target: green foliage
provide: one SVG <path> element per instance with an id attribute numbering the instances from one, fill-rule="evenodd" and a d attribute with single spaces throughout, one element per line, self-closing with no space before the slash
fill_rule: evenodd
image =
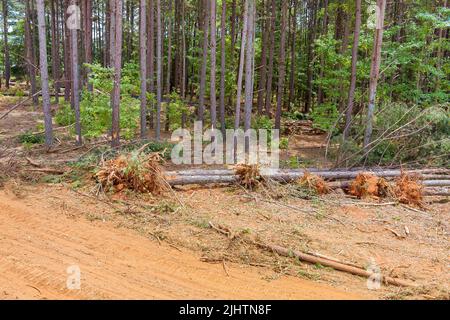
<path id="1" fill-rule="evenodd" d="M 26 145 L 42 144 L 45 142 L 45 138 L 44 135 L 40 134 L 34 134 L 30 131 L 26 131 L 26 132 L 19 135 L 19 142 Z"/>
<path id="2" fill-rule="evenodd" d="M 111 127 L 111 102 L 110 93 L 113 87 L 112 70 L 96 64 L 88 64 L 91 71 L 89 81 L 93 86 L 94 90 L 91 92 L 85 89 L 82 93 L 82 98 L 80 104 L 80 117 L 83 135 L 88 138 L 98 137 L 108 132 Z M 137 65 L 129 63 L 124 66 L 121 81 L 120 122 L 121 136 L 126 139 L 132 139 L 139 125 L 139 117 L 140 103 L 137 97 L 139 93 L 139 78 Z M 66 126 L 75 122 L 75 113 L 68 103 L 62 105 L 58 111 L 55 117 L 57 123 Z M 149 100 L 153 100 L 153 96 L 149 95 Z"/>
<path id="3" fill-rule="evenodd" d="M 257 130 L 259 129 L 263 129 L 270 130 L 274 128 L 274 121 L 268 117 L 264 115 L 260 116 L 257 116 L 253 117 L 252 122 L 252 128 Z"/>
<path id="4" fill-rule="evenodd" d="M 280 137 L 279 148 L 282 150 L 287 150 L 289 145 L 289 139 L 286 137 L 282 137 L 281 139 Z"/>
<path id="5" fill-rule="evenodd" d="M 440 105 L 423 109 L 418 106 L 411 106 L 404 104 L 392 104 L 385 107 L 376 115 L 373 128 L 373 138 L 366 159 L 366 154 L 362 148 L 362 133 L 364 128 L 360 128 L 361 135 L 351 137 L 341 147 L 341 159 L 350 158 L 352 163 L 359 163 L 389 165 L 393 163 L 408 163 L 412 162 L 429 165 L 449 166 L 450 142 L 450 121 L 449 104 Z M 342 138 L 337 138 L 336 142 Z"/>
<path id="6" fill-rule="evenodd" d="M 183 112 L 188 112 L 188 108 L 184 101 L 183 100 L 177 92 L 172 92 L 170 95 L 170 101 L 167 106 L 167 111 L 169 116 L 170 122 L 170 129 L 173 130 L 177 129 L 181 127 L 181 123 L 182 117 Z"/>
<path id="7" fill-rule="evenodd" d="M 284 112 L 283 115 L 283 117 L 288 118 L 294 120 L 305 120 L 309 117 L 308 116 L 301 112 L 297 110 L 289 112 Z"/>
<path id="8" fill-rule="evenodd" d="M 100 160 L 109 160 L 115 158 L 121 154 L 129 154 L 135 152 L 143 147 L 145 147 L 141 150 L 141 154 L 147 154 L 157 152 L 159 152 L 165 160 L 168 160 L 171 154 L 174 144 L 168 142 L 146 141 L 140 141 L 139 142 L 127 144 L 124 145 L 120 148 L 111 148 L 108 146 L 100 146 L 92 150 L 88 153 L 84 155 L 76 162 L 71 163 L 71 167 L 78 169 L 91 169 L 96 167 Z"/>
<path id="9" fill-rule="evenodd" d="M 339 116 L 339 114 L 335 105 L 331 103 L 324 103 L 314 108 L 310 116 L 313 121 L 313 127 L 326 131 L 332 130 Z"/>

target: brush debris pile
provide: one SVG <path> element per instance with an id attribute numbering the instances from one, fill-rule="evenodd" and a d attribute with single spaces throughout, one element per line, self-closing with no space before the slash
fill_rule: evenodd
<path id="1" fill-rule="evenodd" d="M 99 171 L 95 175 L 96 180 L 101 184 L 105 191 L 113 189 L 116 193 L 126 189 L 144 193 L 160 194 L 168 189 L 168 185 L 165 180 L 163 170 L 160 164 L 163 159 L 159 153 L 143 154 L 139 152 L 133 152 L 128 155 L 121 155 L 114 159 L 106 161 Z"/>
<path id="2" fill-rule="evenodd" d="M 252 189 L 265 182 L 265 180 L 261 173 L 258 165 L 239 164 L 235 166 L 235 173 L 238 177 L 238 182 L 243 186 L 248 189 Z"/>
<path id="3" fill-rule="evenodd" d="M 418 176 L 403 174 L 396 179 L 393 193 L 395 197 L 400 203 L 416 205 L 420 207 L 423 206 L 423 186 L 420 182 Z"/>
<path id="4" fill-rule="evenodd" d="M 308 191 L 313 192 L 319 195 L 327 194 L 332 190 L 322 177 L 312 174 L 306 171 L 302 178 L 300 178 L 297 182 L 302 188 L 306 188 Z"/>
<path id="5" fill-rule="evenodd" d="M 350 194 L 359 198 L 376 198 L 385 197 L 390 195 L 389 186 L 386 180 L 375 175 L 368 173 L 360 173 L 352 182 L 349 187 L 349 192 Z"/>

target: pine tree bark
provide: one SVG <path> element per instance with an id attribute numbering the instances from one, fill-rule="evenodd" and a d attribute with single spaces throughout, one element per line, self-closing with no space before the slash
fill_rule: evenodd
<path id="1" fill-rule="evenodd" d="M 10 84 L 11 68 L 10 56 L 8 40 L 8 4 L 7 0 L 2 0 L 3 18 L 3 35 L 4 41 L 3 45 L 4 49 L 4 72 L 5 84 L 6 88 L 9 88 Z"/>
<path id="2" fill-rule="evenodd" d="M 343 134 L 344 141 L 348 138 L 351 127 L 354 103 L 354 99 L 356 86 L 357 67 L 358 55 L 359 40 L 361 25 L 361 0 L 356 0 L 356 11 L 355 20 L 354 39 L 352 51 L 352 60 L 351 75 L 349 92 L 348 99 L 348 103 L 346 111 L 346 121 L 345 128 Z"/>
<path id="3" fill-rule="evenodd" d="M 173 22 L 172 15 L 172 0 L 168 0 L 168 11 L 169 11 L 167 15 L 168 25 L 168 29 L 167 34 L 168 32 L 167 41 L 168 45 L 167 52 L 167 75 L 165 81 L 166 79 L 166 94 L 169 94 L 171 90 L 171 83 L 172 61 L 172 20 Z"/>
<path id="4" fill-rule="evenodd" d="M 287 0 L 282 1 L 281 26 L 280 52 L 279 60 L 278 64 L 279 64 L 278 88 L 277 95 L 277 107 L 275 121 L 275 128 L 280 130 L 281 124 L 281 115 L 283 102 L 284 88 L 285 73 L 286 65 L 285 57 L 286 53 L 285 51 L 287 22 L 287 9 L 288 5 Z"/>
<path id="5" fill-rule="evenodd" d="M 41 73 L 41 82 L 43 105 L 44 118 L 45 134 L 45 143 L 47 147 L 51 147 L 53 143 L 52 120 L 50 105 L 49 80 L 48 72 L 47 51 L 47 43 L 45 19 L 45 7 L 44 0 L 36 0 L 38 24 L 39 46 L 40 71 Z"/>
<path id="6" fill-rule="evenodd" d="M 208 42 L 208 29 L 209 22 L 208 24 L 209 10 L 209 0 L 204 0 L 203 4 L 202 32 L 203 36 L 202 55 L 202 61 L 200 73 L 200 82 L 199 95 L 198 116 L 198 120 L 204 122 L 204 104 L 205 98 L 206 80 L 207 64 Z"/>
<path id="7" fill-rule="evenodd" d="M 213 129 L 216 129 L 217 117 L 217 112 L 216 89 L 216 0 L 211 0 L 210 7 L 210 26 L 211 30 L 210 41 L 210 75 L 210 107 L 211 125 Z"/>
<path id="8" fill-rule="evenodd" d="M 254 46 L 254 31 L 255 15 L 256 5 L 255 0 L 249 0 L 248 14 L 247 35 L 246 53 L 245 62 L 245 104 L 244 131 L 247 133 L 250 128 L 251 124 L 252 109 L 253 99 L 253 76 Z M 250 137 L 246 135 L 245 140 L 245 152 L 248 153 L 250 149 Z"/>
<path id="9" fill-rule="evenodd" d="M 84 17 L 85 21 L 84 25 L 85 31 L 84 29 L 85 34 L 84 39 L 84 54 L 85 52 L 84 61 L 86 63 L 91 64 L 93 60 L 92 43 L 92 0 L 85 0 L 84 7 L 85 13 Z M 90 72 L 90 68 L 85 68 L 86 76 L 86 80 L 88 80 L 88 76 Z M 93 89 L 92 85 L 88 83 L 87 87 L 89 91 L 92 91 Z"/>
<path id="10" fill-rule="evenodd" d="M 222 1 L 221 24 L 221 65 L 220 88 L 220 102 L 219 102 L 221 130 L 222 132 L 222 136 L 225 137 L 225 130 L 226 132 L 225 123 L 225 75 L 226 69 L 225 71 L 226 59 L 226 19 L 226 1 Z"/>
<path id="11" fill-rule="evenodd" d="M 79 84 L 80 82 L 78 60 L 78 30 L 79 29 L 75 28 L 70 29 L 71 47 L 71 58 L 72 80 L 73 96 L 73 100 L 75 115 L 75 121 L 76 145 L 82 145 L 81 125 L 80 120 L 80 103 Z M 71 0 L 71 5 L 76 5 L 76 0 Z"/>
<path id="12" fill-rule="evenodd" d="M 115 46 L 116 30 L 115 32 L 116 26 L 116 4 L 117 4 L 116 0 L 109 0 L 110 4 L 110 29 L 109 36 L 110 34 L 109 44 L 109 51 L 110 55 L 109 59 L 111 68 L 112 67 L 113 69 L 115 65 L 114 59 L 115 53 Z"/>
<path id="13" fill-rule="evenodd" d="M 155 39 L 154 35 L 155 31 L 154 2 L 156 0 L 149 0 L 148 5 L 148 20 L 147 27 L 148 25 L 147 35 L 148 33 L 147 42 L 147 68 L 148 88 L 148 92 L 155 93 L 154 82 L 154 75 L 155 69 L 154 71 L 155 49 Z M 154 104 L 152 100 L 150 107 L 149 114 L 149 120 L 150 128 L 153 129 L 154 127 Z"/>
<path id="14" fill-rule="evenodd" d="M 324 13 L 322 30 L 322 34 L 326 36 L 326 35 L 328 31 L 328 5 L 329 1 L 328 0 L 324 0 Z M 324 75 L 325 65 L 325 61 L 323 56 L 321 56 L 320 59 L 320 74 L 318 78 L 323 79 Z M 319 85 L 318 90 L 318 103 L 319 105 L 323 104 L 324 100 L 324 96 L 323 89 L 321 85 Z M 341 10 L 342 9 L 338 9 L 338 17 Z"/>
<path id="15" fill-rule="evenodd" d="M 114 60 L 114 85 L 112 93 L 112 139 L 111 141 L 112 147 L 116 147 L 120 145 L 120 93 L 121 75 L 122 53 L 122 34 L 123 36 L 122 20 L 123 0 L 114 0 L 114 10 L 115 14 L 114 21 Z"/>
<path id="16" fill-rule="evenodd" d="M 276 15 L 276 1 L 272 0 L 271 9 L 270 25 L 271 25 L 270 29 L 269 52 L 269 57 L 267 75 L 266 93 L 265 106 L 265 112 L 268 117 L 272 116 L 271 108 L 272 110 L 272 91 L 273 71 L 275 43 L 274 35 L 275 37 Z"/>
<path id="17" fill-rule="evenodd" d="M 60 69 L 59 44 L 58 21 L 58 0 L 53 0 L 50 2 L 51 8 L 51 23 L 52 45 L 52 74 L 54 83 L 55 97 L 55 101 L 57 105 L 59 102 L 60 75 Z"/>
<path id="18" fill-rule="evenodd" d="M 141 139 L 145 139 L 147 134 L 146 120 L 147 112 L 147 68 L 146 64 L 147 60 L 147 47 L 146 30 L 147 26 L 146 15 L 147 17 L 146 4 L 147 0 L 140 0 L 140 27 L 139 31 L 140 45 L 140 133 Z"/>
<path id="19" fill-rule="evenodd" d="M 156 75 L 157 79 L 157 85 L 156 92 L 157 90 L 156 120 L 155 137 L 158 142 L 160 140 L 161 112 L 162 87 L 162 36 L 161 13 L 161 7 L 160 0 L 156 0 L 156 13 L 157 35 L 156 55 L 157 65 Z"/>
<path id="20" fill-rule="evenodd" d="M 369 101 L 365 135 L 364 138 L 364 149 L 367 151 L 369 145 L 371 140 L 373 127 L 373 118 L 375 106 L 376 94 L 380 68 L 381 60 L 381 53 L 383 38 L 384 25 L 384 21 L 386 5 L 386 0 L 377 0 L 377 20 L 375 33 L 374 40 L 374 45 L 372 57 L 371 71 L 370 75 L 369 94 Z"/>
<path id="21" fill-rule="evenodd" d="M 104 65 L 105 67 L 109 67 L 111 65 L 110 60 L 110 40 L 111 20 L 111 8 L 110 4 L 111 2 L 110 0 L 106 0 L 105 15 L 105 27 L 104 36 L 105 40 L 104 55 L 103 59 L 104 61 Z"/>
<path id="22" fill-rule="evenodd" d="M 241 43 L 239 65 L 237 85 L 236 103 L 235 118 L 235 129 L 238 129 L 240 126 L 241 102 L 243 76 L 245 55 L 247 38 L 248 26 L 248 19 L 249 1 L 253 0 L 246 0 L 244 6 L 243 23 L 243 27 L 241 39 Z M 236 138 L 235 140 L 235 151 L 236 149 Z"/>
<path id="23" fill-rule="evenodd" d="M 33 19 L 33 15 L 31 11 L 30 4 L 30 0 L 26 0 L 25 5 L 26 3 L 26 10 L 25 27 L 24 25 L 25 31 L 26 54 L 27 60 L 27 67 L 29 75 L 30 81 L 30 88 L 31 86 L 30 94 L 32 97 L 33 105 L 36 106 L 38 105 L 38 95 L 36 95 L 37 90 L 36 81 L 36 67 L 37 69 L 36 62 L 34 52 L 34 41 L 33 41 L 31 25 Z"/>
<path id="24" fill-rule="evenodd" d="M 263 19 L 260 21 L 263 21 L 262 32 L 262 40 L 261 57 L 260 72 L 258 88 L 257 104 L 258 114 L 261 115 L 263 114 L 264 97 L 264 90 L 266 86 L 267 66 L 267 49 L 269 34 L 269 29 L 270 23 L 266 16 L 269 14 L 270 6 L 270 0 L 265 0 L 266 2 L 263 9 Z"/>
<path id="25" fill-rule="evenodd" d="M 289 92 L 288 105 L 287 107 L 289 112 L 291 109 L 291 105 L 295 98 L 295 82 L 296 52 L 296 48 L 297 16 L 297 0 L 293 0 L 293 14 L 292 19 L 291 42 L 291 54 L 289 82 Z"/>
<path id="26" fill-rule="evenodd" d="M 305 102 L 304 113 L 309 113 L 312 107 L 313 99 L 312 100 L 313 94 L 313 58 L 314 54 L 313 49 L 313 45 L 316 35 L 316 14 L 317 4 L 315 0 L 310 0 L 308 3 L 308 9 L 309 21 L 308 26 L 307 49 L 307 74 L 306 93 Z"/>

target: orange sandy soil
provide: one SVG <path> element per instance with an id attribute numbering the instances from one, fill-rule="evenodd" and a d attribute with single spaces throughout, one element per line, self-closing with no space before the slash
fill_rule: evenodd
<path id="1" fill-rule="evenodd" d="M 235 187 L 178 188 L 174 193 L 160 197 L 123 192 L 108 198 L 97 199 L 92 192 L 93 182 L 88 180 L 81 188 L 67 183 L 26 182 L 12 178 L 0 191 L 0 299 L 57 299 L 166 298 L 307 299 L 449 299 L 449 230 L 450 206 L 446 198 L 429 198 L 425 208 L 419 210 L 396 205 L 380 205 L 376 202 L 351 199 L 339 193 L 307 200 L 289 196 L 268 202 L 263 190 L 251 193 Z M 275 244 L 302 251 L 316 253 L 365 267 L 373 260 L 379 267 L 383 274 L 407 280 L 415 284 L 415 288 L 401 288 L 384 285 L 377 291 L 368 291 L 365 279 L 318 265 L 309 265 L 249 246 L 242 240 L 247 237 L 256 238 L 262 242 Z M 71 139 L 58 132 L 61 144 L 58 148 L 69 152 L 46 153 L 42 146 L 27 150 L 17 143 L 16 136 L 27 129 L 36 131 L 36 124 L 43 121 L 41 114 L 32 112 L 29 106 L 14 112 L 0 123 L 0 146 L 16 152 L 24 166 L 26 156 L 46 165 L 79 156 L 88 150 L 89 146 L 72 151 Z M 324 150 L 323 136 L 303 136 L 290 138 L 293 155 L 318 159 Z M 81 270 L 81 290 L 66 290 L 67 268 L 77 264 Z M 240 236 L 231 240 L 208 227 L 210 222 L 227 227 Z M 8 107 L 0 104 L 0 115 Z"/>
<path id="2" fill-rule="evenodd" d="M 269 281 L 263 279 L 273 273 L 270 269 L 226 263 L 228 277 L 222 264 L 201 263 L 199 254 L 188 250 L 178 250 L 166 244 L 161 245 L 129 229 L 118 228 L 111 222 L 91 222 L 84 218 L 83 211 L 97 209 L 77 199 L 77 208 L 70 208 L 70 217 L 64 214 L 65 209 L 63 205 L 58 207 L 56 199 L 64 203 L 63 197 L 73 197 L 72 193 L 62 190 L 45 189 L 41 194 L 38 190 L 20 200 L 11 192 L 0 191 L 0 299 L 194 299 L 345 299 L 366 298 L 362 295 L 353 294 L 311 281 L 298 278 L 285 276 Z M 70 265 L 79 265 L 81 272 L 81 290 L 67 290 L 66 285 L 67 274 L 66 270 Z"/>

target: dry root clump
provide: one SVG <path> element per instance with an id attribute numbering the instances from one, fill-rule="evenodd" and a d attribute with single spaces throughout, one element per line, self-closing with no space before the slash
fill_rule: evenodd
<path id="1" fill-rule="evenodd" d="M 95 175 L 96 179 L 107 192 L 112 188 L 117 192 L 127 189 L 143 193 L 160 194 L 168 189 L 168 185 L 165 180 L 163 171 L 160 163 L 162 159 L 159 153 L 145 154 L 141 155 L 140 152 L 134 152 L 129 155 L 121 155 L 115 159 L 107 161 Z"/>
<path id="2" fill-rule="evenodd" d="M 420 206 L 419 207 L 423 206 L 423 186 L 420 182 L 418 176 L 403 174 L 395 181 L 395 185 L 393 193 L 397 200 L 401 203 Z"/>
<path id="3" fill-rule="evenodd" d="M 8 179 L 18 177 L 21 169 L 21 166 L 17 159 L 16 159 L 14 155 L 12 155 L 7 158 L 2 159 L 0 156 L 0 186 L 1 188 Z"/>
<path id="4" fill-rule="evenodd" d="M 331 189 L 329 186 L 322 177 L 312 174 L 306 171 L 302 178 L 299 179 L 297 183 L 302 187 L 319 195 L 327 194 L 329 193 Z"/>
<path id="5" fill-rule="evenodd" d="M 241 185 L 248 189 L 251 189 L 265 182 L 265 178 L 261 175 L 260 170 L 258 165 L 238 164 L 235 168 L 235 173 L 238 177 L 238 180 Z"/>
<path id="6" fill-rule="evenodd" d="M 365 198 L 370 197 L 374 198 L 385 197 L 390 194 L 390 188 L 386 180 L 369 173 L 360 173 L 350 185 L 349 189 L 349 193 L 359 198 Z"/>

